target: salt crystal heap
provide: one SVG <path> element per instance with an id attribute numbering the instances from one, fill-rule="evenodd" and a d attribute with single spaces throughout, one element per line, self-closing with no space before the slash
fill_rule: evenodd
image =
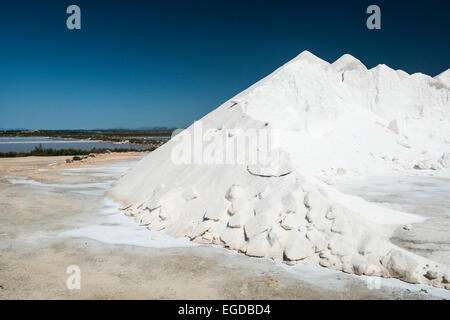
<path id="1" fill-rule="evenodd" d="M 330 64 L 306 51 L 285 65 L 201 119 L 202 130 L 212 136 L 225 134 L 225 144 L 236 141 L 243 130 L 256 129 L 278 131 L 280 143 L 273 156 L 278 165 L 269 167 L 247 162 L 236 164 L 174 163 L 172 156 L 179 143 L 173 139 L 143 159 L 115 184 L 109 195 L 125 204 L 127 214 L 152 230 L 165 230 L 174 237 L 188 237 L 195 242 L 218 244 L 254 257 L 281 259 L 290 264 L 301 263 L 326 267 L 350 273 L 398 278 L 411 283 L 424 283 L 449 289 L 450 274 L 448 266 L 432 262 L 389 243 L 389 237 L 396 226 L 424 221 L 421 217 L 379 207 L 356 197 L 340 193 L 332 185 L 335 180 L 347 177 L 389 172 L 393 170 L 426 169 L 443 169 L 450 167 L 450 91 L 447 71 L 434 79 L 422 74 L 411 74 L 382 65 L 369 70 L 358 60 L 347 54 Z M 194 124 L 181 134 L 194 134 Z M 253 146 L 258 153 L 262 145 Z"/>

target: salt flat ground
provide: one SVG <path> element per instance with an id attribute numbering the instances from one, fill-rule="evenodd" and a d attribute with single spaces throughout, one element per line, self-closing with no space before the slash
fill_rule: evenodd
<path id="1" fill-rule="evenodd" d="M 135 161 L 123 161 L 97 166 L 48 169 L 48 165 L 55 162 L 53 158 L 46 163 L 44 159 L 32 169 L 39 171 L 39 175 L 20 176 L 10 171 L 0 179 L 0 299 L 7 299 L 443 299 L 450 299 L 450 293 L 446 290 L 420 285 L 407 284 L 398 280 L 361 277 L 321 268 L 297 265 L 292 267 L 266 259 L 254 259 L 219 247 L 195 245 L 185 239 L 173 239 L 161 232 L 150 231 L 138 225 L 118 209 L 118 205 L 104 197 L 104 193 L 116 179 L 127 171 Z M 440 225 L 441 218 L 449 212 L 445 210 L 437 212 L 430 209 L 427 213 L 439 220 L 430 219 L 421 226 L 414 225 L 410 233 L 397 232 L 394 239 L 398 244 L 407 243 L 414 250 L 422 250 L 415 242 L 408 241 L 416 232 L 420 235 L 421 228 L 426 231 L 435 227 L 448 231 L 448 225 Z M 81 290 L 70 290 L 66 288 L 67 272 L 68 265 L 78 265 L 81 271 Z M 448 208 L 448 202 L 438 200 L 434 197 L 429 205 Z M 439 250 L 447 252 L 446 248 L 424 253 L 443 257 L 442 262 L 449 263 Z M 52 179 L 44 179 L 47 170 Z M 41 177 L 39 182 L 29 177 Z"/>
<path id="2" fill-rule="evenodd" d="M 370 178 L 349 180 L 336 185 L 341 191 L 362 197 L 367 200 L 389 208 L 420 215 L 428 219 L 423 223 L 417 224 L 405 228 L 399 226 L 393 235 L 390 241 L 417 254 L 445 264 L 450 265 L 450 172 L 440 171 L 440 172 L 428 170 L 419 172 L 415 170 L 401 175 L 383 176 L 375 176 Z"/>

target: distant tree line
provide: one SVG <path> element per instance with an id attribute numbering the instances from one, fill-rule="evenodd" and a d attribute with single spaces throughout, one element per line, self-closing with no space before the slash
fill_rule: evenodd
<path id="1" fill-rule="evenodd" d="M 40 145 L 28 152 L 0 152 L 0 158 L 22 157 L 33 156 L 66 156 L 81 155 L 98 154 L 102 154 L 112 152 L 147 152 L 152 151 L 156 149 L 155 147 L 151 147 L 141 150 L 132 149 L 126 148 L 116 148 L 112 149 L 104 148 L 93 148 L 89 150 L 75 149 L 70 148 L 68 149 L 55 149 L 51 148 L 45 149 Z"/>
<path id="2" fill-rule="evenodd" d="M 45 137 L 65 139 L 75 139 L 94 140 L 114 142 L 123 142 L 127 141 L 128 143 L 144 145 L 151 147 L 158 147 L 167 141 L 171 136 L 174 129 L 139 130 L 127 130 L 122 130 L 4 130 L 0 131 L 0 137 Z"/>

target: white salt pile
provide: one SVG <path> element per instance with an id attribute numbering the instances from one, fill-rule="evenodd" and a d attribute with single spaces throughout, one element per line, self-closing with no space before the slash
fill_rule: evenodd
<path id="1" fill-rule="evenodd" d="M 398 278 L 411 283 L 423 283 L 450 289 L 450 274 L 448 266 L 432 262 L 389 243 L 390 234 L 398 226 L 424 221 L 421 217 L 379 207 L 354 196 L 344 195 L 332 186 L 334 181 L 348 177 L 415 169 L 450 169 L 450 95 L 449 70 L 434 78 L 419 73 L 413 75 L 381 65 L 369 70 L 358 60 L 348 54 L 330 64 L 305 51 L 281 68 L 225 103 L 145 158 L 115 184 L 109 195 L 125 204 L 126 213 L 151 230 L 167 229 L 167 233 L 175 237 L 188 237 L 195 242 L 218 244 L 251 256 L 282 259 L 289 264 L 301 263 L 332 268 L 350 273 Z M 273 144 L 269 153 L 265 152 L 268 140 L 259 135 L 257 140 L 247 140 L 249 132 L 270 132 Z M 237 150 L 233 161 L 225 161 L 224 150 Z M 243 157 L 238 141 L 244 141 L 246 153 Z M 195 137 L 200 128 L 202 132 L 200 141 Z M 193 148 L 187 154 L 186 145 Z M 250 154 L 257 154 L 257 162 Z"/>

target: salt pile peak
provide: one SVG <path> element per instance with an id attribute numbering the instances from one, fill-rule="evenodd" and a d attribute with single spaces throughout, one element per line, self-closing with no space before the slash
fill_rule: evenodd
<path id="1" fill-rule="evenodd" d="M 330 64 L 326 61 L 316 56 L 310 52 L 306 50 L 301 53 L 295 58 L 289 62 L 288 63 L 297 61 L 301 60 L 306 61 L 309 63 L 319 64 L 320 65 L 325 67 L 329 65 Z"/>
<path id="2" fill-rule="evenodd" d="M 348 54 L 345 54 L 342 56 L 331 65 L 339 72 L 346 71 L 357 69 L 367 70 L 366 66 L 359 60 L 352 56 Z"/>
<path id="3" fill-rule="evenodd" d="M 440 81 L 448 87 L 450 87 L 450 69 L 449 69 L 436 76 L 435 78 Z"/>
<path id="4" fill-rule="evenodd" d="M 268 76 L 226 102 L 146 157 L 116 183 L 109 194 L 124 204 L 124 210 L 138 222 L 152 230 L 165 230 L 174 237 L 188 237 L 194 242 L 218 244 L 250 256 L 280 259 L 289 264 L 301 263 L 326 267 L 350 273 L 398 278 L 413 283 L 423 283 L 449 288 L 449 266 L 430 261 L 398 247 L 388 241 L 395 226 L 424 221 L 418 216 L 382 208 L 354 196 L 343 194 L 333 187 L 333 181 L 352 176 L 366 176 L 372 173 L 419 169 L 450 169 L 450 89 L 437 80 L 422 74 L 404 75 L 382 64 L 369 70 L 359 60 L 347 55 L 330 64 L 308 52 L 304 52 Z M 218 151 L 234 149 L 248 132 L 275 133 L 279 141 L 265 157 L 265 163 L 255 162 L 252 156 L 227 164 Z M 246 145 L 246 151 L 259 157 L 265 148 L 265 140 L 261 137 Z M 183 140 L 192 146 L 193 155 L 179 162 L 180 144 Z M 195 140 L 199 131 L 203 137 Z M 216 140 L 222 148 L 217 148 Z"/>

